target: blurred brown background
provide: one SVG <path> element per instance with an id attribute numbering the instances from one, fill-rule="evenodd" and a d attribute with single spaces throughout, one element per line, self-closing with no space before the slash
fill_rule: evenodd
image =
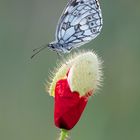
<path id="1" fill-rule="evenodd" d="M 56 66 L 57 54 L 46 49 L 32 60 L 30 58 L 33 49 L 45 43 L 51 42 L 54 38 L 56 26 L 61 13 L 67 2 L 67 0 L 0 0 L 0 140 L 57 140 L 59 130 L 54 126 L 53 119 L 53 99 L 45 91 L 44 84 L 49 76 L 48 72 Z M 100 35 L 94 40 L 88 44 L 83 46 L 82 48 L 94 49 L 104 61 L 104 85 L 95 97 L 91 98 L 83 115 L 79 122 L 70 133 L 71 140 L 136 140 L 140 139 L 140 61 L 140 0 L 100 0 L 104 22 L 103 29 Z"/>

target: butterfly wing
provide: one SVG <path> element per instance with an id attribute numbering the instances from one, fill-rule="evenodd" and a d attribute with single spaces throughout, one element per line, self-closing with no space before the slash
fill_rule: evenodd
<path id="1" fill-rule="evenodd" d="M 61 32 L 59 32 L 61 27 L 63 23 L 63 20 L 66 18 L 67 14 L 71 12 L 73 8 L 72 6 L 71 8 L 71 4 L 73 1 L 77 1 L 75 0 L 69 0 L 69 1 L 63 11 L 61 16 L 60 17 L 59 22 L 58 20 L 58 24 L 56 30 L 55 36 L 56 40 L 59 40 L 61 37 L 59 33 Z"/>
<path id="2" fill-rule="evenodd" d="M 58 24 L 56 32 L 56 39 L 59 43 L 64 45 L 65 46 L 69 46 L 74 47 L 79 46 L 90 41 L 96 37 L 100 32 L 102 27 L 102 16 L 100 6 L 98 1 L 96 0 L 70 0 L 67 5 L 63 12 Z"/>

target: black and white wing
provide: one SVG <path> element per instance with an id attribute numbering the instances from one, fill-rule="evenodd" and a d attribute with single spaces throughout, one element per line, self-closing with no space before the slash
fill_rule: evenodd
<path id="1" fill-rule="evenodd" d="M 74 47 L 79 46 L 90 41 L 96 37 L 101 31 L 101 30 L 103 23 L 102 19 L 102 15 L 100 7 L 98 0 L 70 0 L 67 5 L 63 12 L 61 17 L 60 18 L 56 31 L 56 41 L 65 46 L 66 44 Z"/>

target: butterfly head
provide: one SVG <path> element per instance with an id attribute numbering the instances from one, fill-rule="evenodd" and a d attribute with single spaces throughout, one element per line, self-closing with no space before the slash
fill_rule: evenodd
<path id="1" fill-rule="evenodd" d="M 58 52 L 62 53 L 60 52 L 65 53 L 65 51 L 63 47 L 64 46 L 59 43 L 55 42 L 52 42 L 48 44 L 48 47 L 50 50 L 60 53 Z"/>

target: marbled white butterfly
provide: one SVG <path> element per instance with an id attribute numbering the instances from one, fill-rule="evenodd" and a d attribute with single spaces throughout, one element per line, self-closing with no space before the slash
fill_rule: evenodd
<path id="1" fill-rule="evenodd" d="M 36 51 L 37 51 L 32 57 L 36 54 L 42 50 L 47 47 L 54 51 L 58 52 L 59 53 L 67 53 L 71 51 L 72 49 L 80 46 L 90 41 L 96 37 L 101 31 L 101 30 L 103 23 L 102 19 L 102 15 L 100 7 L 98 0 L 69 0 L 69 1 L 60 18 L 57 27 L 55 37 L 55 41 L 51 43 L 40 48 L 33 50 Z"/>

